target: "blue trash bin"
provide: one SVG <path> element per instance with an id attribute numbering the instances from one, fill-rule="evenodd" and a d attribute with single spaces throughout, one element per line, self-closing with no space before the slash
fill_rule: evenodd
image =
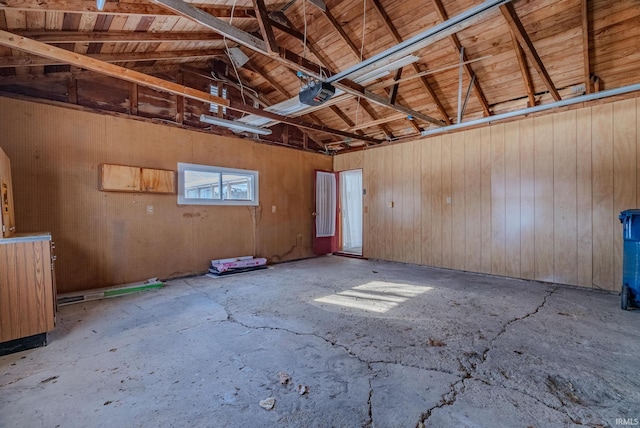
<path id="1" fill-rule="evenodd" d="M 621 295 L 621 305 L 622 309 L 626 310 L 630 307 L 640 307 L 640 209 L 630 209 L 621 212 L 619 218 L 623 226 L 623 279 Z"/>

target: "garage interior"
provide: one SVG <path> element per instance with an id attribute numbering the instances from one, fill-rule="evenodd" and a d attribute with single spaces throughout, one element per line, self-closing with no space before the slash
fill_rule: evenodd
<path id="1" fill-rule="evenodd" d="M 407 2 L 396 0 L 211 0 L 185 1 L 0 0 L 0 147 L 9 161 L 0 163 L 0 177 L 12 196 L 3 200 L 3 235 L 0 248 L 0 343 L 35 333 L 10 333 L 32 306 L 47 306 L 46 346 L 0 356 L 0 426 L 398 426 L 636 426 L 640 417 L 640 324 L 637 311 L 620 309 L 624 253 L 620 211 L 640 207 L 640 55 L 640 4 L 634 0 L 423 0 Z M 345 204 L 336 200 L 330 235 L 321 236 L 317 204 L 318 172 L 361 171 L 361 232 L 355 258 L 346 247 Z M 258 173 L 250 203 L 179 203 L 188 194 L 179 165 L 202 165 Z M 55 307 L 57 297 L 143 281 L 160 277 L 165 287 L 140 293 Z M 205 276 L 211 260 L 250 256 L 267 259 L 268 269 L 214 278 Z M 45 242 L 34 273 L 18 274 L 29 254 L 6 250 L 22 239 L 33 246 L 34 233 Z M 112 166 L 138 171 L 136 189 L 107 188 L 105 171 Z M 145 173 L 171 179 L 162 191 L 144 181 Z M 35 296 L 19 290 L 20 280 L 35 283 Z M 43 258 L 55 268 L 43 281 Z"/>

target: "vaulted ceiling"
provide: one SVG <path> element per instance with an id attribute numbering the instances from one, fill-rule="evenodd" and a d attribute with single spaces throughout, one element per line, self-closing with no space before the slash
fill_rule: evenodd
<path id="1" fill-rule="evenodd" d="M 636 0 L 410 0 L 276 0 L 153 0 L 107 1 L 102 8 L 92 0 L 0 0 L 0 92 L 129 115 L 225 135 L 233 133 L 228 127 L 201 122 L 202 114 L 271 129 L 271 136 L 244 132 L 240 136 L 302 149 L 334 151 L 420 137 L 431 130 L 532 107 L 640 83 L 640 3 Z M 337 89 L 335 95 L 322 105 L 311 108 L 299 105 L 298 94 L 306 83 L 328 81 Z"/>

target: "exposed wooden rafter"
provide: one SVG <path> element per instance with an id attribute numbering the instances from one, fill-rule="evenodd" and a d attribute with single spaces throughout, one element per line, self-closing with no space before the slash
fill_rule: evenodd
<path id="1" fill-rule="evenodd" d="M 320 79 L 324 76 L 331 76 L 335 73 L 284 48 L 279 48 L 279 55 L 271 55 L 264 41 L 231 25 L 220 19 L 210 15 L 203 11 L 181 0 L 150 0 L 157 4 L 163 6 L 181 16 L 188 18 L 197 23 L 211 29 L 244 46 L 261 54 L 269 56 L 291 69 L 301 71 L 313 77 Z M 338 82 L 333 82 L 335 86 L 353 95 L 362 97 L 376 104 L 402 112 L 415 118 L 441 126 L 441 122 L 422 113 L 401 105 L 390 105 L 386 98 L 371 93 L 362 86 L 343 78 Z"/>
<path id="2" fill-rule="evenodd" d="M 528 104 L 529 107 L 532 107 L 536 105 L 535 95 L 532 81 L 528 66 L 526 57 L 524 52 L 513 32 L 511 30 L 512 41 L 516 55 L 523 79 L 524 85 L 529 99 Z"/>
<path id="3" fill-rule="evenodd" d="M 296 38 L 304 43 L 306 40 L 306 47 L 313 53 L 323 66 L 329 69 L 331 65 L 321 52 L 315 48 L 315 44 L 313 40 L 299 32 L 284 14 L 274 14 L 276 18 L 274 21 L 279 21 L 277 28 L 289 35 Z M 338 116 L 343 122 L 349 126 L 353 126 L 353 121 L 349 120 L 347 115 L 334 105 L 330 105 L 330 107 Z M 374 119 L 378 119 L 373 110 L 369 104 L 366 105 L 367 113 Z M 389 137 L 391 134 L 389 128 L 381 126 L 380 129 Z M 358 134 L 363 135 L 361 130 Z"/>
<path id="4" fill-rule="evenodd" d="M 337 20 L 333 15 L 328 7 L 324 12 L 324 14 L 328 20 L 335 31 L 337 31 L 341 38 L 348 46 L 351 51 L 359 60 L 363 60 L 363 54 L 360 50 L 351 39 L 345 31 L 343 27 Z"/>
<path id="5" fill-rule="evenodd" d="M 287 98 L 291 96 L 290 95 L 285 87 L 280 84 L 277 80 L 271 78 L 268 73 L 252 61 L 251 60 L 245 64 L 245 67 L 259 75 L 266 81 L 282 95 Z M 311 135 L 309 135 L 312 141 L 324 149 L 324 146 L 322 142 Z M 322 122 L 317 119 L 317 117 L 310 115 L 311 119 L 315 121 L 316 124 L 321 124 Z"/>
<path id="6" fill-rule="evenodd" d="M 473 79 L 475 74 L 467 57 L 466 53 L 463 53 L 463 68 L 470 79 L 472 79 L 474 92 L 483 110 L 485 116 L 489 116 L 492 114 L 487 100 L 477 78 Z M 436 10 L 440 18 L 443 22 L 449 19 L 441 0 L 432 0 Z M 463 52 L 461 43 L 456 33 L 448 36 L 457 52 Z M 379 0 L 373 0 L 375 4 Z"/>
<path id="7" fill-rule="evenodd" d="M 104 15 L 140 15 L 163 16 L 172 15 L 173 13 L 164 8 L 145 2 L 106 1 L 102 10 L 98 9 L 94 0 L 40 0 L 36 1 L 20 0 L 2 0 L 0 3 L 0 9 L 9 9 L 27 11 L 77 13 L 97 14 Z M 203 10 L 207 13 L 218 18 L 231 18 L 232 7 L 228 6 L 219 6 L 208 4 L 202 4 L 192 3 L 193 6 Z M 233 19 L 256 19 L 254 10 L 250 7 L 240 7 L 236 6 L 234 10 Z"/>
<path id="8" fill-rule="evenodd" d="M 267 48 L 270 53 L 277 55 L 279 50 L 273 30 L 269 21 L 268 11 L 264 2 L 264 0 L 252 0 L 258 21 L 258 22 L 263 39 L 266 43 Z"/>
<path id="9" fill-rule="evenodd" d="M 440 101 L 435 92 L 426 78 L 427 77 L 420 77 L 420 80 L 427 93 L 434 103 L 443 120 L 446 125 L 451 125 L 451 120 L 443 105 Z M 401 43 L 403 40 L 397 29 L 378 0 L 372 0 L 375 9 L 382 19 L 386 27 L 390 31 L 397 43 Z M 416 64 L 412 64 L 411 66 L 416 74 L 420 73 L 420 69 Z"/>
<path id="10" fill-rule="evenodd" d="M 110 63 L 118 63 L 163 60 L 203 61 L 209 58 L 224 55 L 224 50 L 217 49 L 211 50 L 177 51 L 145 52 L 112 53 L 108 54 L 87 54 L 86 57 Z M 22 55 L 16 56 L 0 57 L 0 68 L 13 67 L 56 65 L 63 65 L 67 62 L 57 59 L 44 57 L 36 55 Z"/>
<path id="11" fill-rule="evenodd" d="M 499 7 L 510 28 L 528 57 L 534 67 L 555 101 L 562 100 L 533 44 L 517 14 L 512 4 L 508 3 Z"/>
<path id="12" fill-rule="evenodd" d="M 350 133 L 320 125 L 312 124 L 298 119 L 283 116 L 209 94 L 205 92 L 122 67 L 39 42 L 28 39 L 0 29 L 0 44 L 11 48 L 54 59 L 75 66 L 99 72 L 106 75 L 152 88 L 153 89 L 204 102 L 227 107 L 240 112 L 260 115 L 281 122 L 304 128 L 358 140 L 364 140 L 376 143 L 382 142 L 377 139 Z"/>
<path id="13" fill-rule="evenodd" d="M 590 55 L 589 48 L 590 50 L 589 21 L 588 4 L 588 0 L 581 0 L 582 29 L 582 38 L 584 65 L 584 72 L 586 88 L 586 93 L 592 93 L 591 69 L 590 66 Z"/>
<path id="14" fill-rule="evenodd" d="M 12 32 L 21 36 L 46 43 L 156 43 L 160 42 L 165 43 L 218 41 L 224 38 L 218 34 L 211 32 L 168 32 L 116 31 L 103 32 L 97 31 L 43 31 L 13 30 Z"/>

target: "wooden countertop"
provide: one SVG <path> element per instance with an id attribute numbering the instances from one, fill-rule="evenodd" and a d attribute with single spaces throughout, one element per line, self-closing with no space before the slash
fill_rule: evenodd
<path id="1" fill-rule="evenodd" d="M 8 244 L 24 242 L 31 242 L 47 240 L 51 240 L 51 236 L 50 232 L 39 232 L 37 233 L 24 233 L 16 234 L 10 238 L 4 238 L 0 239 L 0 245 L 4 244 Z"/>

